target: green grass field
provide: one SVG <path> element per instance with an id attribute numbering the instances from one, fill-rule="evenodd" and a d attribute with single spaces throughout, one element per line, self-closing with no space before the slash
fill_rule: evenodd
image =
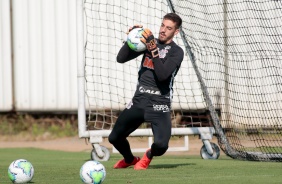
<path id="1" fill-rule="evenodd" d="M 106 168 L 107 174 L 104 184 L 179 184 L 198 183 L 214 183 L 218 184 L 223 183 L 241 183 L 255 184 L 262 183 L 282 183 L 282 163 L 260 162 L 240 161 L 231 159 L 225 156 L 220 156 L 219 160 L 204 160 L 199 156 L 170 156 L 155 157 L 148 170 L 140 171 L 136 171 L 131 168 L 116 170 L 112 169 L 113 164 L 122 157 L 117 154 L 112 154 L 110 160 L 106 162 L 102 162 Z M 16 159 L 23 158 L 28 160 L 33 164 L 35 171 L 34 177 L 31 183 L 40 184 L 82 184 L 79 175 L 79 171 L 84 162 L 90 159 L 90 153 L 84 152 L 71 152 L 53 151 L 30 148 L 22 148 L 18 149 L 0 149 L 0 184 L 12 183 L 9 179 L 7 173 L 8 167 L 11 162 Z"/>

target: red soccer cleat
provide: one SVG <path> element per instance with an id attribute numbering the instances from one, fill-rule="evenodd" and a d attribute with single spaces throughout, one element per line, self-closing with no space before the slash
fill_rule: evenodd
<path id="1" fill-rule="evenodd" d="M 147 150 L 140 161 L 135 164 L 134 169 L 135 170 L 146 170 L 148 167 L 152 159 L 149 159 L 146 154 L 146 153 L 151 149 Z"/>
<path id="2" fill-rule="evenodd" d="M 119 169 L 126 168 L 132 165 L 135 165 L 139 160 L 140 162 L 140 158 L 138 157 L 134 157 L 134 159 L 130 164 L 126 163 L 124 159 L 120 160 L 115 164 L 113 168 L 115 169 Z"/>

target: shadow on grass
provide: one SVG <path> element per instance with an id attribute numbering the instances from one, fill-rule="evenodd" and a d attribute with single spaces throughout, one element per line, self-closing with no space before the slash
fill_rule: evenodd
<path id="1" fill-rule="evenodd" d="M 163 164 L 151 165 L 150 164 L 149 169 L 154 169 L 169 168 L 175 168 L 184 166 L 188 166 L 197 165 L 194 163 L 187 163 L 183 164 Z"/>

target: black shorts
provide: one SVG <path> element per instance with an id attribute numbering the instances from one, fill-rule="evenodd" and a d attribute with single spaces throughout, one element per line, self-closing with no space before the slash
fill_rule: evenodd
<path id="1" fill-rule="evenodd" d="M 124 138 L 128 136 L 135 130 L 144 122 L 146 123 L 150 123 L 154 136 L 154 143 L 163 144 L 167 146 L 171 135 L 171 122 L 170 103 L 170 99 L 166 97 L 168 96 L 157 94 L 157 90 L 145 88 L 144 87 L 145 91 L 140 90 L 139 85 L 131 102 L 127 106 L 125 110 L 120 114 L 116 122 L 111 134 L 114 134 L 115 137 L 124 137 Z"/>

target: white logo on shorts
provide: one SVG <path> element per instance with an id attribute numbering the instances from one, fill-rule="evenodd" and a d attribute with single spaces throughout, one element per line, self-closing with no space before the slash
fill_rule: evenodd
<path id="1" fill-rule="evenodd" d="M 171 109 L 167 106 L 169 105 L 157 105 L 153 104 L 153 107 L 154 111 L 158 111 L 169 112 L 170 110 Z"/>

